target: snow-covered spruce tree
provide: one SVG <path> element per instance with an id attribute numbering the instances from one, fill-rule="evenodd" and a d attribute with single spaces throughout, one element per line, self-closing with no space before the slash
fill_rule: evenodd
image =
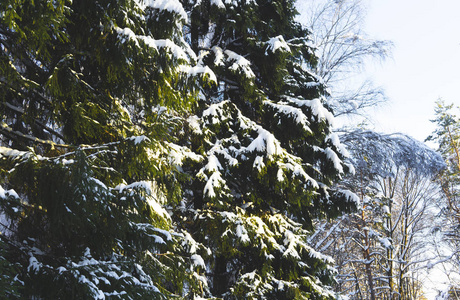
<path id="1" fill-rule="evenodd" d="M 142 299 L 168 298 L 173 295 L 182 296 L 203 288 L 191 262 L 194 245 L 189 235 L 175 231 L 165 208 L 179 199 L 178 168 L 187 151 L 174 144 L 174 137 L 179 130 L 178 115 L 190 106 L 203 73 L 195 68 L 193 74 L 186 72 L 194 66 L 195 56 L 182 37 L 182 26 L 187 17 L 179 2 L 114 0 L 88 1 L 26 1 L 6 0 L 0 2 L 0 90 L 1 134 L 0 163 L 1 177 L 0 200 L 0 298 L 69 299 L 113 298 Z"/>
<path id="2" fill-rule="evenodd" d="M 195 115 L 190 116 L 184 134 L 191 137 L 189 147 L 204 158 L 201 162 L 184 165 L 184 170 L 193 176 L 185 190 L 182 206 L 177 212 L 177 218 L 193 237 L 204 246 L 196 256 L 195 264 L 201 266 L 210 286 L 211 295 L 228 299 L 331 299 L 335 297 L 328 286 L 334 282 L 330 259 L 309 247 L 306 242 L 314 218 L 335 216 L 354 207 L 356 196 L 346 191 L 330 188 L 349 168 L 341 161 L 346 152 L 331 129 L 333 115 L 324 104 L 326 91 L 321 79 L 311 71 L 317 61 L 308 38 L 309 32 L 293 20 L 296 14 L 293 1 L 271 1 L 265 0 L 243 1 L 183 1 L 183 5 L 189 16 L 186 34 L 192 48 L 198 55 L 199 66 L 211 68 L 215 76 L 217 85 L 202 90 L 199 108 Z"/>

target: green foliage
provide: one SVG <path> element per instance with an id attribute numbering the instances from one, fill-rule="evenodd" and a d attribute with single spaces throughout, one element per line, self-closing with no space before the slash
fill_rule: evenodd
<path id="1" fill-rule="evenodd" d="M 213 71 L 218 85 L 203 89 L 196 115 L 187 119 L 187 132 L 191 136 L 189 148 L 203 156 L 202 160 L 184 165 L 184 170 L 191 175 L 185 186 L 184 200 L 185 208 L 177 222 L 192 234 L 195 239 L 210 249 L 212 254 L 205 257 L 209 270 L 212 295 L 229 299 L 305 299 L 309 298 L 330 299 L 335 298 L 326 286 L 333 283 L 333 273 L 328 258 L 317 254 L 307 244 L 308 230 L 312 230 L 312 219 L 319 217 L 331 218 L 355 207 L 355 203 L 349 193 L 333 188 L 333 183 L 341 178 L 349 168 L 342 160 L 346 152 L 330 129 L 334 118 L 324 102 L 327 96 L 322 80 L 311 71 L 316 63 L 307 30 L 295 21 L 294 1 L 271 1 L 258 0 L 229 2 L 207 1 L 181 1 L 191 17 L 189 27 L 191 48 L 198 53 L 199 62 Z"/>
<path id="2" fill-rule="evenodd" d="M 194 105 L 199 87 L 212 85 L 209 72 L 191 71 L 195 66 L 195 55 L 186 44 L 182 34 L 185 15 L 179 10 L 170 10 L 130 0 L 76 1 L 7 1 L 0 3 L 0 102 L 2 146 L 0 152 L 1 185 L 7 189 L 0 192 L 1 240 L 0 265 L 9 265 L 0 270 L 2 295 L 47 299 L 138 298 L 160 299 L 192 295 L 206 290 L 206 282 L 196 273 L 202 266 L 193 265 L 191 257 L 195 254 L 196 243 L 188 234 L 176 231 L 166 207 L 170 209 L 181 200 L 181 187 L 177 181 L 186 177 L 181 172 L 182 159 L 200 160 L 198 156 L 177 144 L 182 114 Z"/>
<path id="3" fill-rule="evenodd" d="M 32 153 L 19 153 L 9 150 L 2 152 L 4 161 L 18 159 L 16 166 L 10 173 L 8 183 L 15 189 L 3 193 L 2 208 L 14 228 L 14 235 L 7 238 L 20 252 L 13 248 L 5 254 L 12 257 L 12 266 L 19 265 L 17 275 L 19 280 L 24 282 L 24 295 L 52 298 L 95 298 L 112 295 L 126 297 L 144 297 L 163 298 L 170 294 L 181 292 L 186 281 L 190 287 L 197 287 L 197 279 L 193 277 L 193 268 L 189 268 L 185 257 L 189 255 L 186 250 L 187 244 L 182 235 L 172 232 L 169 214 L 162 207 L 169 195 L 161 193 L 162 185 L 154 181 L 142 181 L 108 187 L 93 175 L 97 167 L 91 159 L 96 153 L 87 156 L 83 153 L 91 149 L 68 153 L 62 158 L 45 159 Z M 5 278 L 9 274 L 5 268 Z M 14 206 L 6 201 L 15 202 Z"/>
<path id="4" fill-rule="evenodd" d="M 446 168 L 439 175 L 437 180 L 441 187 L 443 196 L 443 214 L 445 218 L 444 224 L 446 224 L 446 232 L 445 236 L 447 241 L 453 246 L 454 251 L 459 250 L 458 235 L 459 221 L 458 216 L 460 212 L 460 120 L 458 116 L 459 108 L 452 104 L 448 105 L 440 100 L 436 102 L 435 114 L 435 118 L 432 122 L 436 124 L 436 129 L 428 139 L 437 143 L 439 148 L 437 148 L 445 162 Z"/>
<path id="5" fill-rule="evenodd" d="M 7 256 L 9 251 L 7 244 L 0 238 L 0 270 L 2 270 L 0 273 L 0 298 L 5 299 L 19 299 L 22 291 L 22 283 L 17 277 L 20 268 L 20 264 L 10 261 Z"/>
<path id="6" fill-rule="evenodd" d="M 460 210 L 459 206 L 460 192 L 459 186 L 460 180 L 460 119 L 456 114 L 453 104 L 449 105 L 445 104 L 442 100 L 437 101 L 435 110 L 436 116 L 433 121 L 436 125 L 436 130 L 426 139 L 438 143 L 438 150 L 441 154 L 446 164 L 446 167 L 438 178 L 442 188 L 443 193 L 446 198 L 449 215 L 452 213 L 455 214 Z M 456 223 L 456 218 L 454 217 L 454 223 Z"/>
<path id="7" fill-rule="evenodd" d="M 0 127 L 4 147 L 0 148 L 1 185 L 9 189 L 0 194 L 1 211 L 11 225 L 8 234 L 3 234 L 5 259 L 17 268 L 0 273 L 8 278 L 17 271 L 17 279 L 8 291 L 25 297 L 62 298 L 147 298 L 192 297 L 319 299 L 333 298 L 327 285 L 333 283 L 331 261 L 307 246 L 307 236 L 315 217 L 333 217 L 356 206 L 349 193 L 333 188 L 333 183 L 344 175 L 348 168 L 343 162 L 345 151 L 331 130 L 332 114 L 325 104 L 327 94 L 321 79 L 312 72 L 317 60 L 308 39 L 308 31 L 294 21 L 296 13 L 293 1 L 192 1 L 148 2 L 128 0 L 76 1 L 7 1 L 1 4 L 0 41 L 0 87 L 2 123 Z"/>
<path id="8" fill-rule="evenodd" d="M 427 139 L 427 140 L 436 142 L 439 146 L 439 150 L 448 163 L 449 171 L 452 175 L 458 174 L 460 170 L 460 159 L 459 155 L 460 143 L 460 122 L 459 118 L 455 113 L 453 104 L 447 105 L 440 99 L 436 104 L 435 112 L 436 116 L 432 122 L 436 124 L 436 129 Z"/>

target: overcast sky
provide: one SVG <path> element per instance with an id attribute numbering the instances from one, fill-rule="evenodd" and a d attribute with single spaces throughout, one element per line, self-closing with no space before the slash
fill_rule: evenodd
<path id="1" fill-rule="evenodd" d="M 460 106 L 460 0 L 364 0 L 368 8 L 368 13 L 366 21 L 366 31 L 371 37 L 390 40 L 394 42 L 393 58 L 374 66 L 370 66 L 369 73 L 374 78 L 375 82 L 385 88 L 390 101 L 385 107 L 379 109 L 376 115 L 375 130 L 390 132 L 401 132 L 406 133 L 420 140 L 424 140 L 433 130 L 434 126 L 430 121 L 434 116 L 435 101 L 440 97 L 448 103 L 454 103 Z"/>

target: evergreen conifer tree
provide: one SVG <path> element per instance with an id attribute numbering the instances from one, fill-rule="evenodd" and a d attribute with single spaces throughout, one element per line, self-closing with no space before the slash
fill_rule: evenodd
<path id="1" fill-rule="evenodd" d="M 312 72 L 316 59 L 307 31 L 294 20 L 296 13 L 293 1 L 268 1 L 264 0 L 242 1 L 184 1 L 183 6 L 190 16 L 186 32 L 191 46 L 198 55 L 198 65 L 212 69 L 217 85 L 202 89 L 198 109 L 188 120 L 188 128 L 184 133 L 191 136 L 188 146 L 204 159 L 185 165 L 184 170 L 193 176 L 184 187 L 184 201 L 177 211 L 176 219 L 202 246 L 197 253 L 208 283 L 210 295 L 227 299 L 331 299 L 335 296 L 327 286 L 333 283 L 333 271 L 330 259 L 309 247 L 306 238 L 312 228 L 312 219 L 320 217 L 333 217 L 355 206 L 357 197 L 350 192 L 334 188 L 333 184 L 349 167 L 341 161 L 347 153 L 331 129 L 333 117 L 325 104 L 326 89 L 321 79 Z"/>
<path id="2" fill-rule="evenodd" d="M 182 37 L 182 26 L 188 17 L 179 2 L 118 0 L 83 1 L 27 1 L 5 0 L 0 2 L 0 97 L 1 127 L 0 169 L 2 176 L 0 192 L 0 297 L 54 299 L 103 299 L 107 298 L 152 299 L 193 294 L 202 285 L 193 262 L 194 242 L 189 235 L 175 230 L 167 208 L 180 199 L 179 174 L 181 160 L 191 152 L 176 145 L 174 137 L 180 129 L 179 117 L 194 101 L 198 85 L 205 82 L 207 69 L 195 68 L 195 56 Z"/>
<path id="3" fill-rule="evenodd" d="M 333 118 L 325 103 L 327 92 L 322 80 L 312 72 L 316 59 L 306 30 L 293 20 L 296 14 L 293 1 L 242 0 L 162 1 L 111 0 L 89 1 L 25 1 L 7 0 L 0 3 L 0 62 L 1 128 L 0 169 L 3 175 L 0 192 L 0 266 L 9 265 L 0 273 L 2 296 L 51 298 L 117 298 L 220 297 L 231 299 L 326 299 L 335 297 L 326 285 L 333 283 L 331 260 L 308 246 L 306 238 L 312 228 L 312 218 L 332 217 L 355 206 L 355 195 L 332 186 L 349 167 L 341 161 L 347 153 L 331 129 Z M 185 126 L 181 127 L 181 118 L 188 114 Z"/>

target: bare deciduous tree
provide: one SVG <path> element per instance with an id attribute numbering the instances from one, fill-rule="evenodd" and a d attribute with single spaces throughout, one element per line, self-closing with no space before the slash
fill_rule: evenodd
<path id="1" fill-rule="evenodd" d="M 365 116 L 365 108 L 373 107 L 385 101 L 386 97 L 382 88 L 375 85 L 371 80 L 358 78 L 366 63 L 376 59 L 382 60 L 390 56 L 392 45 L 391 41 L 373 39 L 364 32 L 363 26 L 365 11 L 363 3 L 359 0 L 306 0 L 299 4 L 303 23 L 310 27 L 317 49 L 317 54 L 319 58 L 318 65 L 316 72 L 323 78 L 330 88 L 334 97 L 329 100 L 336 116 L 351 115 Z"/>
<path id="2" fill-rule="evenodd" d="M 355 175 L 345 179 L 342 183 L 352 190 L 360 197 L 362 204 L 357 213 L 344 216 L 336 223 L 323 223 L 319 228 L 323 229 L 312 237 L 312 244 L 330 255 L 336 260 L 338 272 L 338 282 L 337 291 L 349 295 L 353 299 L 416 299 L 421 296 L 421 268 L 426 267 L 429 258 L 425 254 L 428 244 L 424 237 L 430 230 L 432 214 L 430 208 L 433 204 L 437 186 L 433 183 L 432 178 L 444 165 L 439 155 L 420 142 L 401 134 L 384 135 L 369 131 L 356 131 L 344 136 L 344 141 L 349 147 L 356 170 Z"/>

